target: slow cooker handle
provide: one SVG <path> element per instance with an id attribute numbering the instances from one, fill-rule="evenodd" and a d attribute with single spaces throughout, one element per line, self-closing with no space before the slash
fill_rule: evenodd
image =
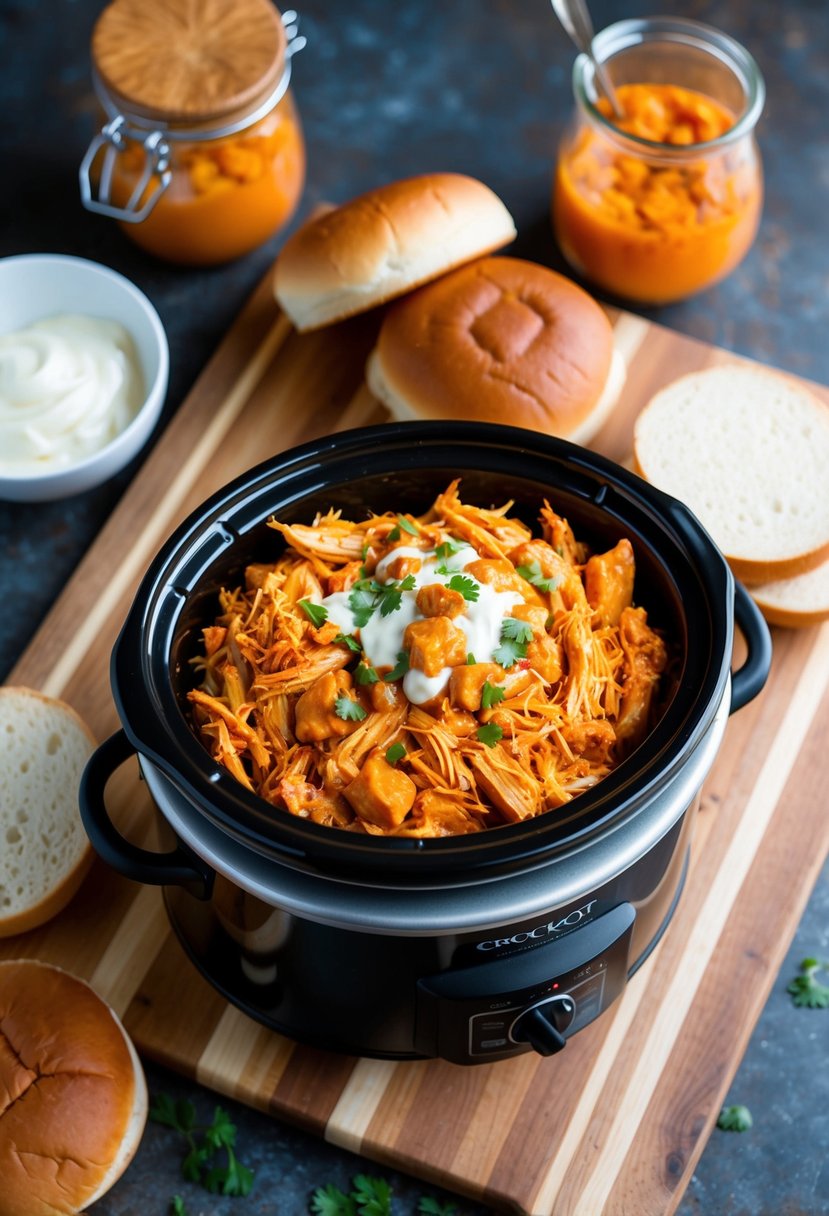
<path id="1" fill-rule="evenodd" d="M 769 673 L 772 656 L 772 643 L 769 629 L 758 607 L 741 583 L 735 581 L 734 596 L 734 615 L 746 641 L 748 652 L 744 665 L 732 674 L 732 687 L 730 713 L 737 711 L 757 696 L 764 686 Z"/>
<path id="2" fill-rule="evenodd" d="M 102 859 L 124 877 L 146 884 L 182 886 L 200 899 L 210 898 L 216 873 L 195 853 L 179 840 L 175 849 L 161 853 L 148 850 L 133 844 L 122 835 L 110 818 L 105 801 L 105 790 L 111 776 L 135 751 L 124 731 L 119 730 L 96 749 L 88 762 L 82 775 L 79 792 L 80 812 L 85 829 L 95 850 Z"/>

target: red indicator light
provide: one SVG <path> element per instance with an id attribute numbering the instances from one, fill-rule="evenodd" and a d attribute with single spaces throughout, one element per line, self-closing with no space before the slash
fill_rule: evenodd
<path id="1" fill-rule="evenodd" d="M 557 982 L 552 984 L 552 989 L 554 990 L 559 988 L 559 984 Z"/>

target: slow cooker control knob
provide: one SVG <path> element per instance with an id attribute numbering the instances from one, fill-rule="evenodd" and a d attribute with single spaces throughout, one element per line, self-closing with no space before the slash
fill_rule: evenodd
<path id="1" fill-rule="evenodd" d="M 539 1003 L 523 1013 L 516 1020 L 511 1029 L 511 1037 L 517 1042 L 529 1042 L 536 1052 L 544 1056 L 549 1056 L 561 1050 L 565 1045 L 564 1031 L 569 1027 L 575 1015 L 575 1003 L 572 996 L 561 994 Z"/>

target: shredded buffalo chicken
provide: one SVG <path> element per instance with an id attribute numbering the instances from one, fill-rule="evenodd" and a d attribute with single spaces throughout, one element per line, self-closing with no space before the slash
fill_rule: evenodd
<path id="1" fill-rule="evenodd" d="M 640 742 L 652 725 L 668 655 L 664 639 L 648 625 L 645 609 L 633 605 L 634 553 L 626 538 L 604 553 L 590 555 L 546 501 L 540 513 L 540 537 L 509 513 L 512 503 L 490 510 L 462 503 L 454 481 L 423 516 L 384 514 L 355 524 L 330 511 L 309 525 L 269 522 L 287 545 L 276 563 L 248 566 L 243 587 L 221 591 L 218 619 L 203 630 L 203 653 L 193 661 L 201 685 L 189 693 L 197 731 L 213 758 L 247 788 L 284 812 L 340 829 L 379 835 L 434 837 L 468 833 L 532 818 L 564 805 L 603 778 Z M 398 647 L 393 661 L 378 662 L 381 634 Z M 469 644 L 472 615 L 479 623 L 477 654 Z"/>

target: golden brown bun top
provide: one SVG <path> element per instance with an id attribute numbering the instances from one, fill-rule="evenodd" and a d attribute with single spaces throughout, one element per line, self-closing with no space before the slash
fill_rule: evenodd
<path id="1" fill-rule="evenodd" d="M 122 1031 L 106 1004 L 83 982 L 57 968 L 30 960 L 0 962 L 0 1210 L 7 1216 L 37 1216 L 80 1211 L 93 1196 L 119 1153 L 133 1113 L 137 1082 L 133 1061 Z"/>
<path id="2" fill-rule="evenodd" d="M 373 307 L 463 263 L 510 242 L 516 234 L 512 218 L 501 200 L 483 183 L 471 177 L 449 173 L 436 173 L 395 181 L 372 190 L 305 223 L 284 245 L 277 263 L 274 286 L 277 299 L 300 330 L 311 329 Z"/>
<path id="3" fill-rule="evenodd" d="M 384 318 L 375 353 L 379 373 L 402 414 L 408 410 L 411 416 L 499 422 L 567 435 L 575 431 L 598 403 L 608 382 L 614 346 L 612 328 L 605 313 L 587 293 L 566 278 L 545 267 L 515 258 L 491 257 L 466 265 L 395 303 Z"/>

